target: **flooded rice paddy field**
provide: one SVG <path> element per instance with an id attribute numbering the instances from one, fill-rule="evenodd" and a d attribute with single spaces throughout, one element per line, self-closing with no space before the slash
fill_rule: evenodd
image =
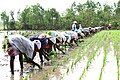
<path id="1" fill-rule="evenodd" d="M 73 60 L 66 64 L 66 66 L 60 68 L 60 72 L 61 74 L 59 75 L 60 77 L 54 75 L 50 76 L 53 77 L 49 80 L 119 80 L 120 78 L 120 62 L 119 64 L 120 58 L 120 40 L 120 31 L 103 31 L 99 33 L 98 33 L 92 37 L 92 38 L 88 40 L 88 43 L 87 42 L 83 44 L 88 44 L 87 45 L 88 46 L 84 45 L 86 46 L 82 48 L 79 48 L 79 52 L 80 51 L 77 55 L 75 59 L 79 57 L 79 60 Z M 78 56 L 81 55 L 81 54 L 83 53 L 83 55 L 82 56 Z"/>
<path id="2" fill-rule="evenodd" d="M 0 58 L 0 73 L 1 71 L 0 75 L 0 79 L 5 80 L 44 80 L 39 78 L 39 76 L 38 78 L 35 76 L 38 76 L 42 74 L 45 72 L 43 71 L 47 71 L 45 70 L 51 67 L 51 65 L 49 65 L 49 62 L 45 61 L 45 65 L 44 63 L 45 69 L 43 66 L 43 70 L 39 70 L 38 67 L 36 67 L 32 70 L 30 70 L 30 66 L 32 65 L 25 63 L 27 62 L 24 62 L 24 66 L 23 75 L 19 75 L 21 74 L 20 69 L 19 56 L 16 56 L 15 58 L 14 65 L 14 69 L 15 73 L 13 77 L 13 75 L 11 75 L 10 68 L 10 64 L 9 63 L 10 59 L 9 55 L 5 52 L 3 51 L 2 47 L 2 43 L 4 39 L 4 36 L 8 34 L 5 32 L 0 32 L 0 39 L 1 37 L 0 44 L 0 55 L 1 53 Z M 39 54 L 36 54 L 35 59 L 34 57 L 34 61 L 38 63 L 39 65 L 40 63 Z M 65 55 L 60 55 L 63 56 Z M 12 32 L 14 32 L 13 30 Z"/>
<path id="3" fill-rule="evenodd" d="M 35 70 L 30 72 L 27 68 L 31 65 L 24 63 L 24 72 L 22 76 L 20 76 L 20 68 L 18 56 L 16 56 L 15 63 L 15 75 L 13 76 L 12 77 L 10 73 L 9 56 L 2 50 L 2 46 L 0 45 L 0 67 L 0 79 L 5 80 L 119 80 L 120 78 L 120 56 L 120 31 L 114 31 L 110 30 L 112 31 L 102 31 L 86 39 L 85 39 L 83 43 L 79 43 L 79 46 L 76 48 L 71 50 L 70 52 L 71 52 L 69 56 L 68 59 L 63 59 L 67 61 L 66 62 L 64 65 L 58 66 L 57 66 L 56 70 L 53 71 L 49 73 L 45 73 L 47 74 L 47 76 L 43 78 L 39 77 L 41 74 L 44 76 L 44 71 L 47 71 L 47 69 L 53 69 L 49 67 L 54 67 L 54 65 L 50 66 L 44 66 L 45 68 L 41 71 L 38 70 L 36 66 L 34 69 Z M 0 32 L 0 37 L 1 39 L 0 44 L 2 44 L 3 36 L 5 34 L 1 33 Z M 35 62 L 39 63 L 39 56 L 37 55 L 35 59 Z M 63 56 L 66 57 L 69 55 L 67 55 Z"/>

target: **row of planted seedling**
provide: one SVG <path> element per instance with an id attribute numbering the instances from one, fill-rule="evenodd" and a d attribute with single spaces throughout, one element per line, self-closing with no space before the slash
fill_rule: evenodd
<path id="1" fill-rule="evenodd" d="M 117 61 L 118 71 L 118 80 L 119 80 L 120 69 L 119 65 L 120 67 L 120 63 L 119 59 L 120 60 L 119 56 L 120 48 L 119 50 L 120 46 L 120 31 L 102 31 L 98 33 L 93 36 L 88 38 L 83 41 L 85 42 L 79 43 L 79 47 L 78 47 L 68 55 L 64 57 L 63 56 L 63 60 L 60 60 L 56 58 L 56 59 L 54 60 L 59 62 L 55 62 L 53 67 L 49 69 L 53 69 L 51 70 L 46 71 L 44 75 L 44 79 L 47 79 L 48 75 L 53 72 L 61 65 L 63 65 L 63 64 L 72 60 L 72 62 L 70 66 L 68 67 L 67 68 L 66 74 L 67 72 L 68 74 L 70 70 L 71 71 L 80 60 L 85 56 L 88 58 L 87 64 L 83 71 L 82 72 L 81 77 L 80 75 L 80 80 L 82 80 L 83 76 L 85 76 L 85 75 L 89 68 L 91 64 L 94 59 L 94 58 L 97 54 L 97 52 L 102 46 L 104 49 L 104 55 L 103 62 L 100 75 L 99 78 L 99 80 L 103 80 L 102 79 L 103 72 L 106 64 L 106 61 L 108 50 L 110 46 L 111 45 L 109 45 L 111 41 L 112 41 L 114 45 L 115 53 Z"/>
<path id="2" fill-rule="evenodd" d="M 120 80 L 120 31 L 116 30 L 116 31 L 111 32 L 111 38 L 113 42 L 114 49 L 117 62 L 117 66 L 118 70 L 117 75 L 118 73 L 118 80 Z"/>
<path id="3" fill-rule="evenodd" d="M 102 34 L 107 35 L 103 37 L 104 39 L 103 40 L 103 44 L 104 54 L 103 63 L 100 74 L 99 79 L 100 80 L 102 80 L 103 73 L 105 68 L 106 64 L 107 55 L 110 42 L 109 41 L 109 33 L 106 32 L 108 31 L 104 31 L 104 33 Z"/>
<path id="4" fill-rule="evenodd" d="M 90 36 L 89 38 L 84 40 L 84 42 L 80 43 L 79 44 L 79 48 L 78 46 L 76 50 L 75 48 L 75 50 L 71 52 L 69 56 L 68 55 L 66 60 L 66 57 L 64 61 L 67 62 L 65 61 L 70 61 L 71 60 L 72 61 L 69 67 L 67 67 L 66 73 L 67 75 L 70 71 L 74 70 L 73 69 L 80 60 L 85 56 L 90 57 L 88 56 L 93 54 L 90 52 L 92 52 L 96 49 L 94 48 L 95 44 L 93 44 L 97 42 L 98 41 L 92 38 L 94 37 L 91 38 Z M 95 55 L 91 56 L 94 57 L 94 56 Z M 89 51 L 90 50 L 92 51 Z M 91 60 L 90 59 L 90 61 L 91 61 Z M 88 61 L 88 63 L 89 63 L 89 62 Z M 63 77 L 63 76 L 62 75 L 62 77 Z"/>
<path id="5" fill-rule="evenodd" d="M 82 80 L 83 76 L 85 76 L 86 73 L 91 65 L 92 62 L 97 54 L 97 52 L 102 46 L 104 50 L 103 64 L 102 65 L 100 74 L 98 79 L 101 80 L 102 80 L 103 73 L 106 65 L 107 56 L 109 51 L 110 46 L 110 42 L 111 42 L 115 45 L 113 45 L 115 50 L 114 49 L 115 53 L 117 62 L 118 71 L 117 75 L 118 73 L 118 80 L 119 80 L 120 74 L 120 66 L 119 68 L 120 64 L 120 60 L 119 62 L 120 58 L 119 59 L 120 55 L 119 57 L 120 50 L 120 31 L 102 31 L 89 38 L 85 40 L 85 42 L 79 44 L 80 47 L 73 52 L 75 54 L 71 54 L 69 58 L 74 58 L 75 60 L 74 59 L 72 63 L 70 68 L 69 66 L 67 70 L 66 74 L 67 73 L 82 59 L 82 57 L 86 56 L 88 59 L 87 64 L 83 71 L 82 72 L 81 77 L 80 75 L 80 80 Z"/>
<path id="6" fill-rule="evenodd" d="M 93 41 L 93 42 L 90 47 L 91 48 L 86 51 L 90 51 L 91 49 L 92 53 L 90 55 L 88 52 L 87 56 L 88 54 L 88 61 L 86 66 L 83 71 L 82 75 L 80 76 L 80 80 L 82 80 L 82 79 L 85 75 L 89 68 L 92 62 L 97 54 L 97 52 L 103 45 L 104 37 L 107 35 L 102 34 L 105 32 L 102 32 L 98 33 L 94 36 L 91 38 L 91 41 Z M 96 48 L 96 49 L 93 48 L 97 47 Z M 90 41 L 90 40 L 87 40 L 89 41 Z M 86 52 L 85 51 L 85 53 L 86 53 Z"/>
<path id="7" fill-rule="evenodd" d="M 98 33 L 94 35 L 95 36 L 90 37 L 84 41 L 84 42 L 79 44 L 79 47 L 72 52 L 74 54 L 70 54 L 70 57 L 68 58 L 72 59 L 73 58 L 74 59 L 70 67 L 68 67 L 66 73 L 68 73 L 71 69 L 72 71 L 73 66 L 74 68 L 76 64 L 85 56 L 88 58 L 87 66 L 85 67 L 83 71 L 81 77 L 80 75 L 80 79 L 83 77 L 89 68 L 89 66 L 90 66 L 92 61 L 93 61 L 95 56 L 96 56 L 97 53 L 96 53 L 100 47 L 101 47 L 103 43 L 102 43 L 104 39 L 103 40 L 103 36 L 106 36 L 104 34 Z"/>
<path id="8" fill-rule="evenodd" d="M 104 53 L 103 66 L 102 66 L 100 75 L 99 80 L 102 80 L 103 73 L 106 65 L 106 62 L 107 56 L 110 46 L 113 46 L 114 48 L 114 53 L 116 54 L 114 54 L 116 58 L 117 65 L 118 69 L 116 70 L 118 70 L 117 75 L 118 73 L 118 80 L 119 80 L 119 73 L 120 75 L 119 69 L 120 71 L 119 64 L 119 59 L 120 61 L 119 56 L 120 48 L 119 44 L 120 40 L 120 36 L 119 38 L 120 34 L 119 36 L 120 31 L 103 31 L 106 33 L 103 33 L 107 35 L 106 36 L 104 42 Z M 113 45 L 110 45 L 111 42 Z M 114 57 L 114 56 L 113 55 L 113 57 Z"/>

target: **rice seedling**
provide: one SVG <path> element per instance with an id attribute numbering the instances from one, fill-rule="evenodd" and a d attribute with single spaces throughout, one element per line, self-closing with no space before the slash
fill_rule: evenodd
<path id="1" fill-rule="evenodd" d="M 99 57 L 98 53 L 97 53 L 99 49 L 103 47 L 104 53 L 102 54 L 104 54 L 102 62 L 103 62 L 102 67 L 101 66 L 100 71 L 98 79 L 101 80 L 102 80 L 102 78 L 104 74 L 104 72 L 107 62 L 106 62 L 109 50 L 111 41 L 113 43 L 114 51 L 116 58 L 117 66 L 118 70 L 117 74 L 118 76 L 118 80 L 120 79 L 120 53 L 119 55 L 120 51 L 120 31 L 112 30 L 110 31 L 102 31 L 97 33 L 93 36 L 85 39 L 84 42 L 78 44 L 80 45 L 72 51 L 70 52 L 69 53 L 69 54 L 63 57 L 62 56 L 62 60 L 56 59 L 58 58 L 58 54 L 57 56 L 53 54 L 55 56 L 51 56 L 51 57 L 53 60 L 53 62 L 52 62 L 54 66 L 52 66 L 51 70 L 47 71 L 44 71 L 44 73 L 47 73 L 43 76 L 46 77 L 41 79 L 49 80 L 47 79 L 48 75 L 53 73 L 58 67 L 59 69 L 60 64 L 64 65 L 65 64 L 70 62 L 71 61 L 72 61 L 70 65 L 66 67 L 66 72 L 68 75 L 71 70 L 72 72 L 73 67 L 75 67 L 77 63 L 79 63 L 84 57 L 88 60 L 86 65 L 81 72 L 83 73 L 80 76 L 79 80 L 82 80 L 83 78 L 86 74 L 90 68 L 91 65 L 95 59 L 95 58 L 98 54 Z M 63 79 L 63 76 L 60 78 Z"/>

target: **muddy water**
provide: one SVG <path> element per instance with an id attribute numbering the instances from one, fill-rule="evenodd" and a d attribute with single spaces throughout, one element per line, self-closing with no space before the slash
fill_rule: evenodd
<path id="1" fill-rule="evenodd" d="M 9 59 L 10 61 L 9 56 L 1 55 L 0 58 L 0 73 L 1 71 L 0 76 L 0 80 L 22 80 L 26 78 L 28 79 L 26 80 L 29 80 L 31 76 L 29 75 L 29 71 L 30 72 L 28 68 L 29 68 L 29 65 L 25 63 L 24 64 L 24 70 L 23 75 L 20 75 L 20 67 L 19 60 L 19 56 L 16 56 L 14 63 L 15 64 L 14 69 L 14 73 L 15 71 L 14 76 L 11 75 L 9 61 Z M 33 68 L 37 70 L 34 70 L 34 73 L 31 73 L 31 75 L 37 72 L 39 72 L 37 67 Z"/>
<path id="2" fill-rule="evenodd" d="M 20 67 L 19 60 L 19 56 L 16 56 L 14 64 L 15 64 L 14 69 L 15 73 L 14 76 L 11 75 L 9 61 L 10 60 L 8 55 L 7 57 L 5 54 L 1 53 L 0 58 L 0 79 L 5 80 L 22 80 L 26 78 L 27 78 L 27 80 L 31 79 L 30 78 L 29 74 L 29 70 L 27 68 L 30 66 L 28 64 L 24 63 L 24 71 L 23 75 L 20 75 Z M 37 72 L 39 72 L 37 67 L 33 68 L 37 70 L 34 70 L 34 73 L 31 73 L 31 75 Z M 40 58 L 35 59 L 36 62 L 38 63 L 39 59 Z M 40 57 L 38 55 L 36 57 Z"/>
<path id="3" fill-rule="evenodd" d="M 71 66 L 72 62 L 71 60 L 66 67 L 66 68 L 64 67 L 60 68 L 61 75 L 62 79 L 61 79 L 54 75 L 51 76 L 53 77 L 49 80 L 79 80 L 79 79 L 82 74 L 82 72 L 86 66 L 87 62 L 87 59 L 85 59 L 87 58 L 83 59 L 79 62 L 71 69 L 69 66 Z M 88 70 L 81 79 L 82 80 L 98 80 L 100 76 L 102 66 L 103 66 L 104 53 L 104 49 L 103 47 L 98 50 L 97 54 L 91 64 Z M 117 65 L 116 58 L 114 54 L 114 49 L 112 43 L 110 43 L 110 48 L 107 55 L 106 63 L 104 71 L 103 70 L 102 80 L 118 80 L 117 71 Z M 67 70 L 69 67 L 69 71 L 67 74 Z"/>
<path id="4" fill-rule="evenodd" d="M 82 58 L 84 59 L 80 59 L 82 60 L 76 64 L 77 65 L 72 68 L 74 70 L 72 70 L 67 74 L 65 74 L 63 80 L 71 80 L 69 79 L 74 80 L 79 80 L 80 76 L 82 75 L 82 71 L 83 71 L 87 64 L 87 60 L 88 61 L 86 57 Z"/>
<path id="5" fill-rule="evenodd" d="M 97 53 L 97 55 L 94 59 L 94 60 L 91 64 L 91 65 L 86 73 L 82 79 L 83 80 L 98 80 L 100 75 L 101 69 L 103 64 L 104 52 L 103 47 L 99 49 Z"/>
<path id="6" fill-rule="evenodd" d="M 2 49 L 2 43 L 4 39 L 4 35 L 6 35 L 6 32 L 0 32 L 0 80 L 23 80 L 27 75 L 28 77 L 28 73 L 27 72 L 29 71 L 25 70 L 24 71 L 24 72 L 22 76 L 20 76 L 20 67 L 19 60 L 19 56 L 16 56 L 15 59 L 14 65 L 15 64 L 14 68 L 14 72 L 15 72 L 14 76 L 12 75 L 11 74 L 10 70 L 10 66 L 9 62 L 10 58 L 7 54 L 8 53 L 5 53 Z M 39 55 L 35 56 L 38 57 L 34 60 L 38 62 L 39 61 L 38 58 L 39 60 L 38 56 Z M 24 67 L 26 64 L 27 63 L 24 63 Z M 29 80 L 29 76 L 28 79 L 26 80 Z"/>
<path id="7" fill-rule="evenodd" d="M 8 34 L 5 32 L 0 32 L 0 80 L 37 80 L 37 77 L 36 79 L 35 75 L 39 75 L 41 72 L 42 71 L 38 70 L 38 67 L 35 67 L 33 71 L 30 71 L 29 67 L 31 66 L 31 65 L 24 62 L 24 63 L 23 67 L 24 65 L 23 75 L 20 75 L 20 69 L 19 56 L 17 56 L 15 57 L 14 66 L 14 73 L 15 71 L 14 75 L 15 76 L 11 75 L 10 68 L 10 64 L 9 63 L 10 57 L 6 54 L 8 53 L 5 53 L 2 49 L 2 43 L 4 39 L 4 36 Z M 40 64 L 39 54 L 36 54 L 35 58 L 34 59 L 35 62 L 39 64 Z"/>
<path id="8" fill-rule="evenodd" d="M 2 42 L 4 39 L 4 35 L 6 35 L 6 33 L 0 33 L 0 79 L 5 80 L 20 80 L 19 74 L 20 76 L 19 72 L 20 68 L 19 67 L 18 56 L 16 56 L 15 63 L 15 75 L 13 76 L 11 76 L 10 70 L 9 59 L 10 61 L 9 57 L 10 58 L 7 54 L 8 53 L 5 53 L 2 49 Z"/>
<path id="9" fill-rule="evenodd" d="M 85 57 L 84 57 L 80 60 L 82 61 L 76 62 L 78 63 L 71 68 L 72 62 L 75 62 L 73 60 L 69 61 L 69 63 L 61 67 L 60 70 L 61 75 L 60 76 L 52 75 L 50 79 L 48 80 L 79 80 L 80 76 L 81 74 L 82 76 L 82 71 L 83 71 L 87 64 L 88 59 Z M 69 72 L 68 70 L 69 68 Z"/>
<path id="10" fill-rule="evenodd" d="M 15 63 L 15 73 L 14 78 L 12 75 L 11 77 L 10 69 L 9 65 L 10 67 L 9 62 L 9 57 L 4 55 L 1 55 L 0 58 L 0 70 L 1 74 L 0 75 L 0 79 L 5 80 L 19 80 L 20 76 L 19 78 L 20 73 L 19 70 L 20 70 L 19 66 L 18 62 L 19 63 L 17 59 L 18 59 L 18 57 L 17 55 L 14 65 Z M 1 52 L 1 54 L 2 54 L 2 53 Z"/>
<path id="11" fill-rule="evenodd" d="M 114 50 L 112 42 L 110 44 L 110 48 L 108 53 L 107 56 L 106 65 L 103 73 L 102 80 L 118 80 L 117 71 L 117 63 L 116 56 L 114 54 Z"/>

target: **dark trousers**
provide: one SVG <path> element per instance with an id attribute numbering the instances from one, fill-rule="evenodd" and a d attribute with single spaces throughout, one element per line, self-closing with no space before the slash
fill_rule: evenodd
<path id="1" fill-rule="evenodd" d="M 22 73 L 23 71 L 23 54 L 26 60 L 28 64 L 29 63 L 30 63 L 35 66 L 35 65 L 38 66 L 39 69 L 42 69 L 42 67 L 38 64 L 34 62 L 31 58 L 27 57 L 27 55 L 23 53 L 21 53 L 19 54 L 19 58 L 21 69 Z M 10 56 L 10 64 L 11 74 L 15 75 L 14 74 L 14 62 L 15 56 Z"/>
<path id="2" fill-rule="evenodd" d="M 56 50 L 56 48 L 64 54 L 66 53 L 61 49 L 60 50 L 60 45 L 55 44 L 53 45 L 55 52 Z M 65 44 L 65 48 L 66 50 L 66 46 Z"/>
<path id="3" fill-rule="evenodd" d="M 39 51 L 39 56 L 41 61 L 39 62 L 43 63 L 44 62 L 43 57 L 43 55 L 48 62 L 50 60 L 48 55 L 42 47 Z M 33 60 L 36 55 L 36 52 L 34 52 L 32 60 Z"/>
<path id="4" fill-rule="evenodd" d="M 10 65 L 11 73 L 14 74 L 14 62 L 15 56 L 10 56 Z M 22 72 L 23 70 L 23 58 L 22 54 L 19 54 L 19 59 L 21 70 Z"/>

